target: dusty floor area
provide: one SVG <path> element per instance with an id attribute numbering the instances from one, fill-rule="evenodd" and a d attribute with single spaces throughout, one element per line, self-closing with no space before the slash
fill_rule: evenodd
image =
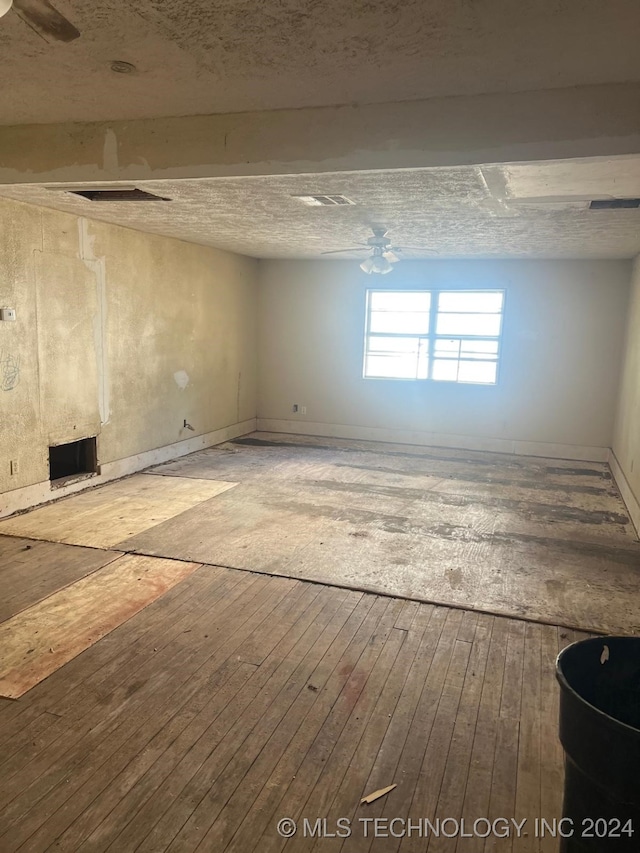
<path id="1" fill-rule="evenodd" d="M 146 554 L 272 573 L 511 616 L 529 618 L 586 630 L 636 633 L 640 628 L 640 544 L 606 464 L 371 443 L 308 438 L 261 433 L 152 469 L 155 475 L 236 482 L 237 486 L 134 537 L 126 537 L 114 547 Z"/>

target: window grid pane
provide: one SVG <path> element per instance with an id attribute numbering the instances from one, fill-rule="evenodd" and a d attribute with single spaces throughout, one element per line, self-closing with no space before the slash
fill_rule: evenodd
<path id="1" fill-rule="evenodd" d="M 436 334 L 441 335 L 462 336 L 497 337 L 500 332 L 501 315 L 481 313 L 441 313 L 437 314 Z"/>
<path id="2" fill-rule="evenodd" d="M 429 322 L 430 316 L 428 312 L 374 311 L 370 313 L 370 331 L 379 333 L 410 334 L 428 334 L 429 330 Z"/>
<path id="3" fill-rule="evenodd" d="M 428 378 L 428 339 L 424 337 L 414 337 L 369 335 L 368 339 L 365 362 L 365 377 L 374 378 L 424 379 Z"/>
<path id="4" fill-rule="evenodd" d="M 438 296 L 438 313 L 492 313 L 501 314 L 503 306 L 503 293 L 499 291 L 441 291 Z"/>
<path id="5" fill-rule="evenodd" d="M 431 306 L 431 292 L 427 291 L 369 291 L 370 307 L 370 311 L 379 311 L 424 312 L 429 313 Z"/>

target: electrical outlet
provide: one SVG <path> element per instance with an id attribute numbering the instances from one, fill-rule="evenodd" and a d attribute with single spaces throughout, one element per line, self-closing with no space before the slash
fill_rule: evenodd
<path id="1" fill-rule="evenodd" d="M 298 404 L 293 404 L 292 410 L 294 413 L 298 413 L 299 409 L 299 408 Z"/>
<path id="2" fill-rule="evenodd" d="M 10 463 L 10 472 L 12 476 L 17 475 L 19 472 L 19 465 L 18 460 L 11 460 Z"/>
<path id="3" fill-rule="evenodd" d="M 307 411 L 307 410 L 306 406 L 302 406 L 300 410 L 301 414 L 306 415 Z"/>

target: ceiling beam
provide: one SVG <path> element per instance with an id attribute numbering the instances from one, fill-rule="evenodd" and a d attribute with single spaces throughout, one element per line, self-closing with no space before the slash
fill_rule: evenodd
<path id="1" fill-rule="evenodd" d="M 0 127 L 0 184 L 102 182 L 258 175 L 292 174 L 430 167 L 640 154 L 640 84 L 630 83 L 513 93 L 457 97 L 395 103 L 78 124 L 34 125 Z"/>

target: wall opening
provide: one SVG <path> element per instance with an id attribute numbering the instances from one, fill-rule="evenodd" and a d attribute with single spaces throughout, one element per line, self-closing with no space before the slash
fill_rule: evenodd
<path id="1" fill-rule="evenodd" d="M 73 442 L 49 447 L 49 462 L 50 480 L 54 485 L 59 486 L 72 480 L 98 473 L 97 458 L 96 438 L 92 437 Z"/>

